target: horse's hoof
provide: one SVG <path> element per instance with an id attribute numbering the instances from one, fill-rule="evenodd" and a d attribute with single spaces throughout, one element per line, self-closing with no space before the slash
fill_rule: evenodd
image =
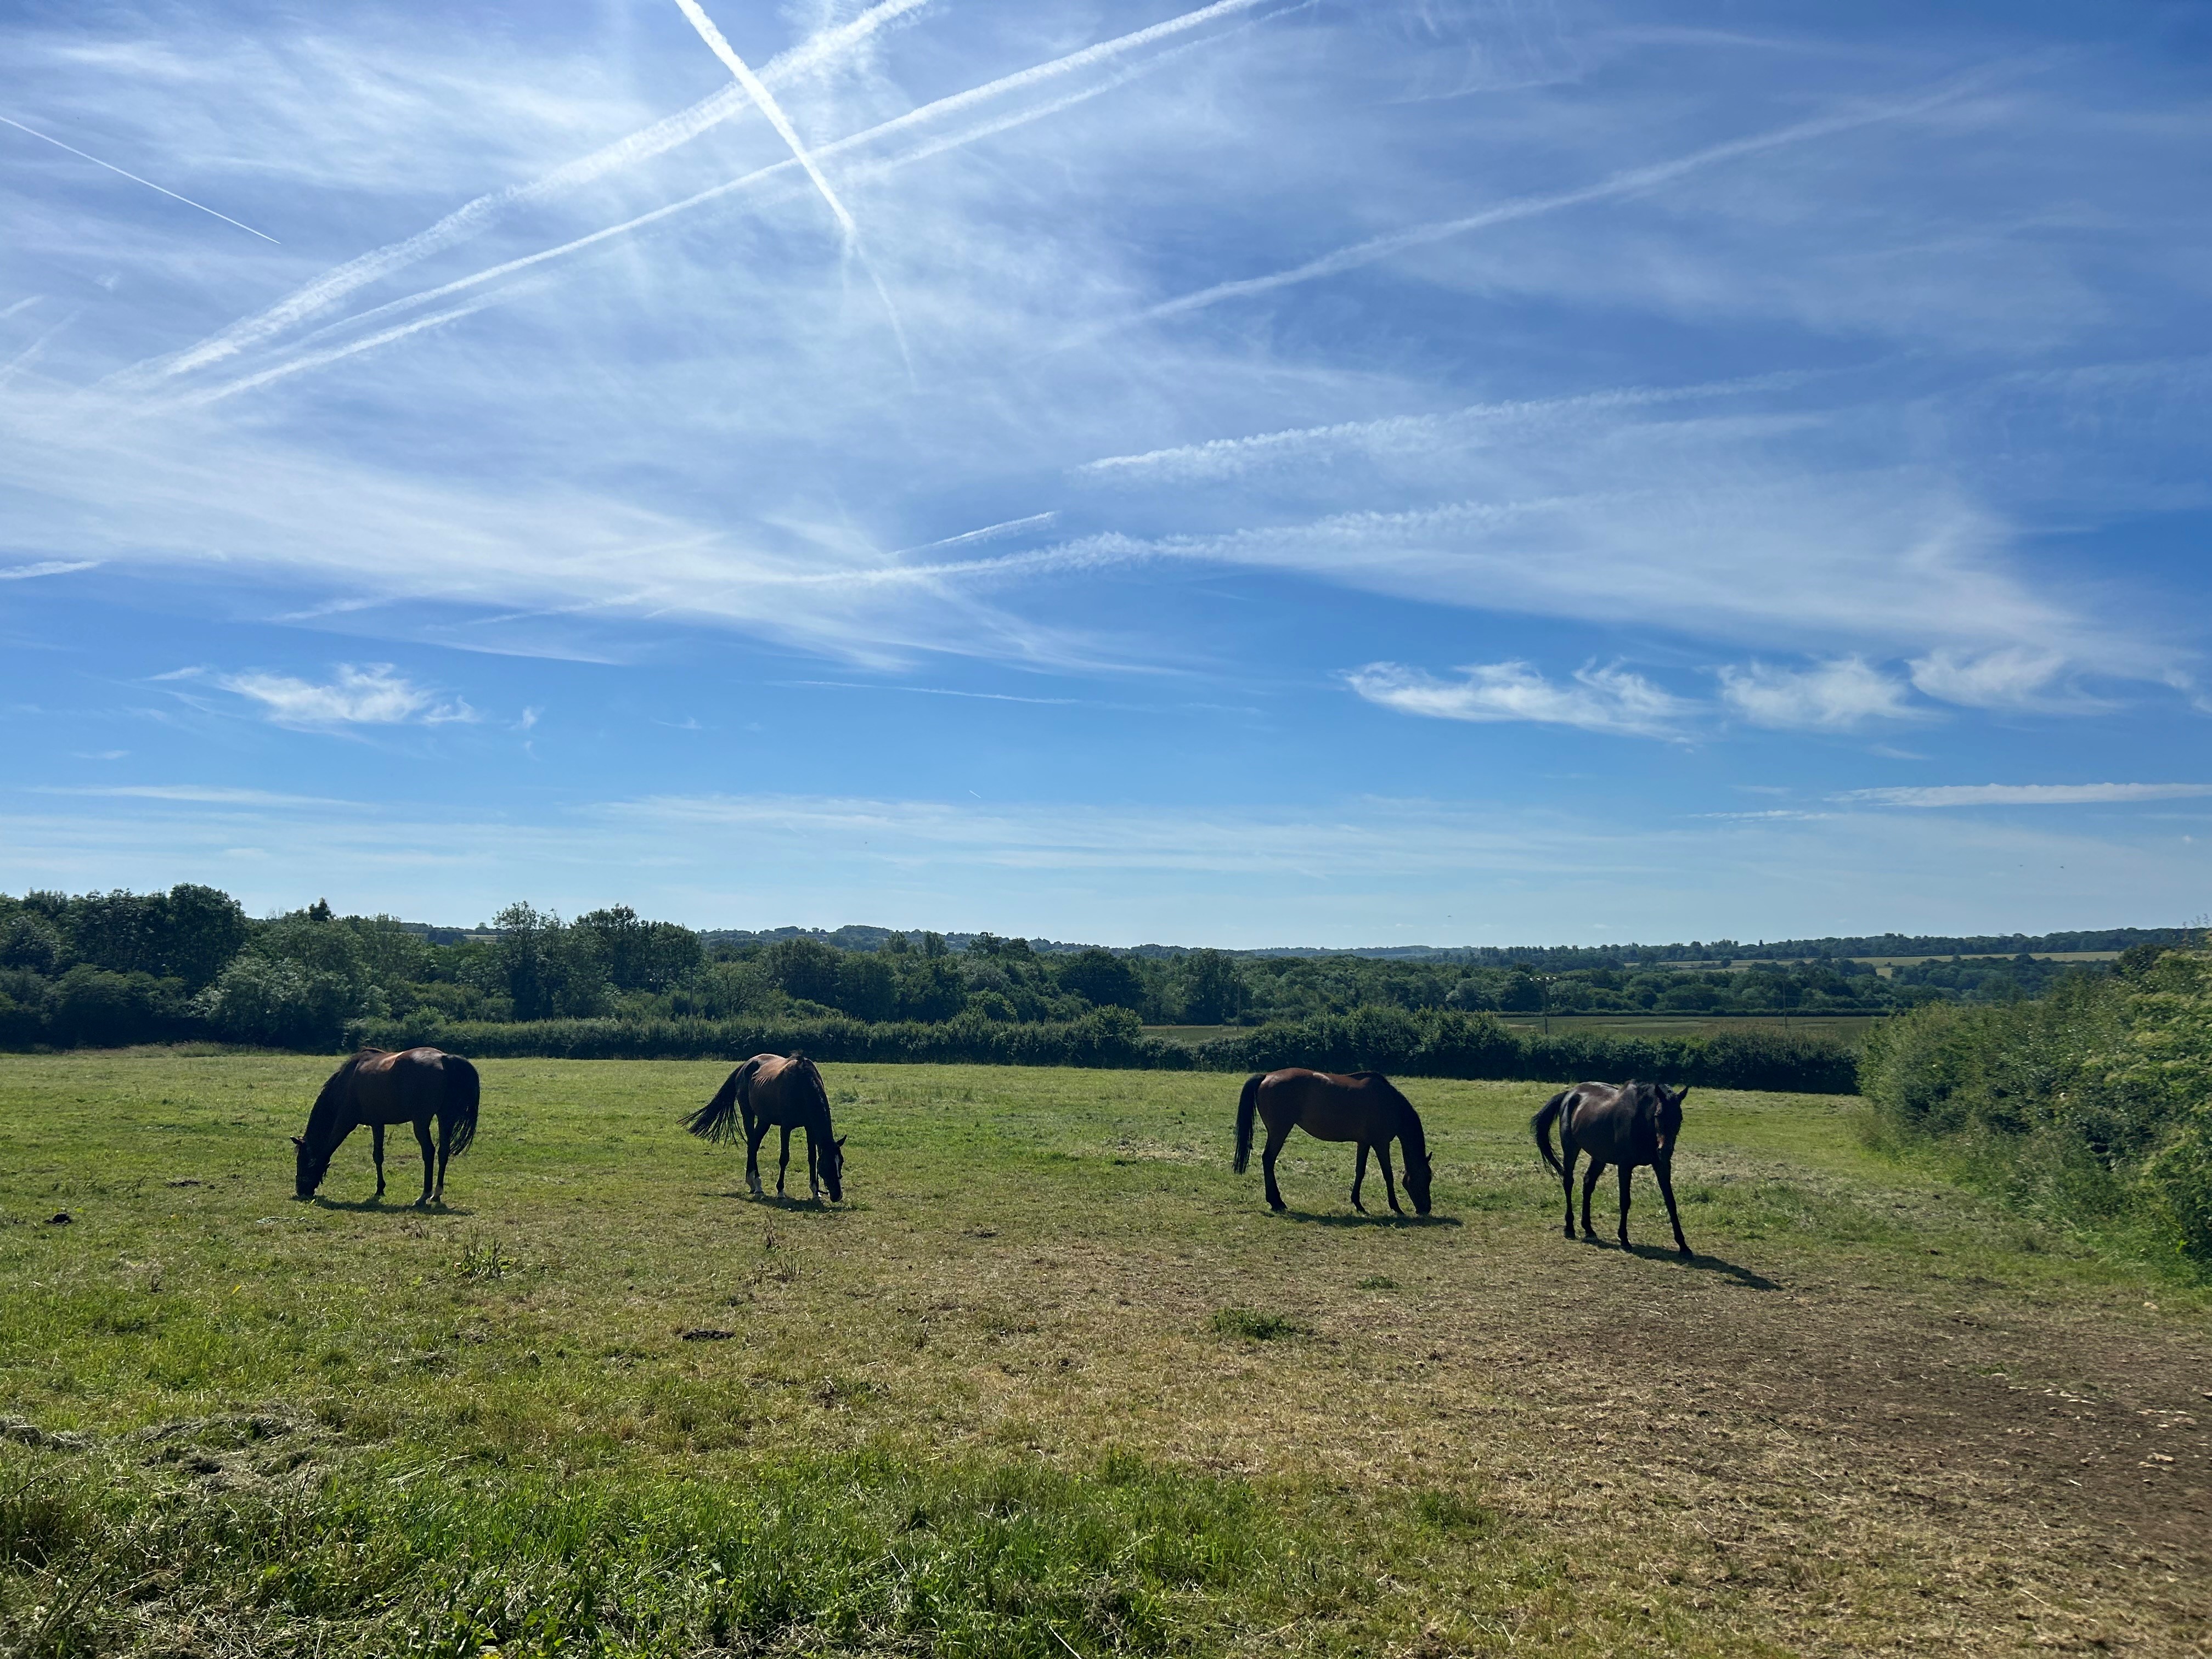
<path id="1" fill-rule="evenodd" d="M 1683 1260 L 1690 1260 L 1694 1259 L 1694 1252 L 1687 1244 L 1678 1245 L 1678 1254 Z"/>

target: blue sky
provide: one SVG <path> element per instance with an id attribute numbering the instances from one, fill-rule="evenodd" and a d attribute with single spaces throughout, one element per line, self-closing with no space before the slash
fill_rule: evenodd
<path id="1" fill-rule="evenodd" d="M 11 7 L 0 46 L 0 890 L 214 882 L 260 911 L 307 902 L 471 923 L 516 896 L 573 911 L 615 902 L 702 927 L 871 921 L 1130 943 L 1455 944 L 2174 924 L 2212 909 L 2212 661 L 2207 655 L 2212 13 L 2201 5 L 1693 6 L 1540 0 L 1235 0 L 1201 8 L 1117 0 L 607 0 L 583 5 Z"/>

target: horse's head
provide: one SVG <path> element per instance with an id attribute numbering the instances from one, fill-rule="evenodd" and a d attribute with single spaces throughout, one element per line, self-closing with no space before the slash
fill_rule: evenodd
<path id="1" fill-rule="evenodd" d="M 305 1139 L 296 1136 L 291 1138 L 295 1149 L 295 1192 L 298 1199 L 306 1200 L 313 1197 L 328 1168 L 329 1157 L 317 1153 Z"/>
<path id="2" fill-rule="evenodd" d="M 1664 1085 L 1653 1085 L 1652 1089 L 1656 1103 L 1655 1124 L 1662 1152 L 1670 1154 L 1682 1127 L 1684 1117 L 1682 1104 L 1688 1092 L 1688 1085 L 1670 1091 Z"/>
<path id="3" fill-rule="evenodd" d="M 1432 1170 L 1425 1146 L 1417 1146 L 1410 1141 L 1401 1141 L 1404 1156 L 1404 1184 L 1418 1213 L 1426 1217 L 1431 1212 L 1431 1194 Z"/>
<path id="4" fill-rule="evenodd" d="M 842 1201 L 842 1181 L 844 1162 L 843 1150 L 844 1137 L 837 1137 L 830 1140 L 819 1158 L 819 1173 L 831 1201 Z"/>

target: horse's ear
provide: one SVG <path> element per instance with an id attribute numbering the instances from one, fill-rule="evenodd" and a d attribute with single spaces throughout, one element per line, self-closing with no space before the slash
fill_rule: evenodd
<path id="1" fill-rule="evenodd" d="M 296 1147 L 303 1147 L 305 1144 L 301 1137 L 295 1136 L 290 1137 L 293 1145 Z"/>
<path id="2" fill-rule="evenodd" d="M 842 1151 L 846 1140 L 846 1137 L 841 1136 L 836 1138 L 834 1144 Z"/>

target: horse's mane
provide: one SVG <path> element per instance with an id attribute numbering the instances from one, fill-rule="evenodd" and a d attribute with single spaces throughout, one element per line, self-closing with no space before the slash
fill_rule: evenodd
<path id="1" fill-rule="evenodd" d="M 339 1124 L 349 1079 L 362 1062 L 386 1052 L 366 1047 L 344 1060 L 323 1086 L 311 1110 L 302 1138 L 301 1153 L 313 1164 L 313 1179 L 318 1182 L 327 1169 L 339 1137 Z"/>
<path id="2" fill-rule="evenodd" d="M 825 1082 L 815 1063 L 800 1051 L 793 1051 L 788 1057 L 793 1069 L 805 1078 L 827 1121 L 830 1115 L 830 1103 Z"/>
<path id="3" fill-rule="evenodd" d="M 1425 1132 L 1418 1114 L 1410 1101 L 1385 1074 L 1372 1070 L 1350 1073 L 1352 1077 L 1380 1087 L 1401 1111 L 1400 1138 L 1407 1157 L 1425 1164 L 1427 1160 Z"/>

